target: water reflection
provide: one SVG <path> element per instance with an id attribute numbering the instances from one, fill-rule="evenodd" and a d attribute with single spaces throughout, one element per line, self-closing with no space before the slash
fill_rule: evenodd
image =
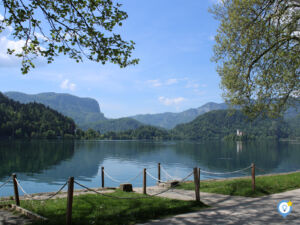
<path id="1" fill-rule="evenodd" d="M 61 141 L 59 142 L 55 141 L 0 141 L 0 163 L 1 167 L 0 172 L 0 179 L 6 178 L 9 175 L 13 173 L 22 173 L 30 175 L 37 173 L 42 173 L 49 168 L 73 157 L 74 153 L 74 141 L 67 141 L 69 142 Z"/>
<path id="2" fill-rule="evenodd" d="M 156 168 L 158 161 L 173 175 L 179 177 L 183 177 L 190 172 L 193 167 L 197 166 L 204 170 L 219 172 L 231 171 L 247 167 L 253 162 L 259 167 L 269 172 L 282 172 L 300 170 L 300 145 L 292 144 L 285 142 L 223 142 L 219 141 L 211 142 L 189 142 L 185 141 L 177 142 L 126 141 L 70 141 L 66 142 L 62 141 L 0 141 L 0 178 L 3 182 L 11 173 L 16 172 L 19 178 L 27 187 L 27 191 L 31 193 L 35 192 L 50 191 L 54 190 L 70 176 L 74 176 L 78 180 L 90 186 L 99 186 L 101 181 L 99 169 L 102 165 L 114 177 L 119 180 L 125 180 L 133 177 L 144 168 L 149 168 L 149 172 L 156 176 Z M 106 179 L 106 186 L 114 186 L 119 185 Z M 132 183 L 136 186 L 140 186 L 142 180 L 140 178 Z M 211 178 L 211 176 L 202 175 L 201 179 Z M 156 182 L 149 179 L 149 185 L 153 185 Z M 10 190 L 9 188 L 3 192 L 7 194 Z M 0 195 L 3 195 L 0 190 Z"/>
<path id="3" fill-rule="evenodd" d="M 243 152 L 242 151 L 242 141 L 238 141 L 236 142 L 237 146 L 237 153 Z"/>

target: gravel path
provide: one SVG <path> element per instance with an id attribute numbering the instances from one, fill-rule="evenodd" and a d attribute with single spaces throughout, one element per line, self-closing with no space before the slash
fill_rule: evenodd
<path id="1" fill-rule="evenodd" d="M 28 224 L 32 221 L 31 220 L 23 216 L 12 211 L 8 209 L 0 209 L 0 225 L 23 225 Z"/>
<path id="2" fill-rule="evenodd" d="M 196 224 L 228 224 L 232 225 L 247 224 L 256 225 L 279 224 L 300 224 L 300 189 L 295 190 L 258 198 L 249 198 L 207 193 L 200 192 L 201 201 L 213 207 L 192 213 L 183 214 L 160 220 L 153 220 L 143 225 L 173 225 L 185 224 L 189 225 Z M 21 225 L 30 223 L 31 220 L 24 217 L 9 210 L 4 209 L 0 209 L 0 225 L 20 224 Z M 195 200 L 195 195 L 194 191 L 190 191 L 178 189 L 173 189 L 157 196 L 175 199 L 186 200 Z M 293 211 L 284 219 L 277 211 L 277 204 L 282 200 L 291 200 L 293 203 Z M 154 194 L 163 190 L 165 188 L 156 186 L 147 188 L 147 194 Z M 32 198 L 42 200 L 52 195 L 49 193 L 43 193 L 41 194 L 34 194 Z M 81 190 L 74 193 L 76 195 L 91 193 L 91 192 Z M 62 193 L 54 197 L 57 198 L 66 197 L 66 193 Z M 142 188 L 134 188 L 135 192 L 142 193 Z M 113 192 L 113 190 L 105 190 L 97 189 L 106 192 Z"/>
<path id="3" fill-rule="evenodd" d="M 235 225 L 246 224 L 257 225 L 280 224 L 300 224 L 300 189 L 289 191 L 286 192 L 257 198 L 251 198 L 220 195 L 200 192 L 201 201 L 213 207 L 207 209 L 192 213 L 183 214 L 160 220 L 154 220 L 144 225 L 171 225 L 188 224 L 186 225 L 198 224 L 202 225 L 207 224 L 226 224 Z M 195 199 L 194 191 L 173 190 L 158 196 L 186 200 L 191 200 Z M 277 204 L 283 200 L 289 200 L 293 202 L 293 209 L 290 215 L 284 218 L 277 212 Z M 152 190 L 148 190 L 149 194 L 154 193 L 160 189 L 153 186 Z M 136 188 L 137 193 L 142 191 L 140 189 Z"/>

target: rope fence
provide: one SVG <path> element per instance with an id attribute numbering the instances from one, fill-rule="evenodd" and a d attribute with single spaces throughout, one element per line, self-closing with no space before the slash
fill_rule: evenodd
<path id="1" fill-rule="evenodd" d="M 11 178 L 8 178 L 7 180 L 0 185 L 0 189 L 10 182 L 11 182 Z"/>
<path id="2" fill-rule="evenodd" d="M 152 179 L 157 181 L 158 182 L 167 182 L 165 181 L 164 181 L 155 177 L 153 176 L 155 175 L 153 175 L 147 171 L 146 170 L 147 175 L 152 178 Z"/>
<path id="3" fill-rule="evenodd" d="M 172 179 L 172 180 L 176 180 L 181 178 L 179 178 L 175 177 L 171 175 L 165 170 L 163 166 L 161 166 L 162 173 L 163 172 L 164 172 L 166 176 Z"/>
<path id="4" fill-rule="evenodd" d="M 140 175 L 141 177 L 142 171 L 136 175 L 136 176 L 125 181 L 121 181 L 114 178 L 105 171 L 107 170 L 103 170 L 104 174 L 111 180 L 116 183 L 120 183 L 118 184 L 124 183 L 126 183 L 136 180 Z"/>
<path id="5" fill-rule="evenodd" d="M 31 195 L 26 192 L 20 183 L 20 182 L 17 178 L 16 181 L 18 186 L 24 194 L 24 195 L 32 200 L 34 200 L 43 201 L 48 200 L 54 197 L 60 193 L 65 187 L 68 183 L 69 182 L 66 182 L 54 193 L 47 198 L 41 199 L 36 199 Z"/>
<path id="6" fill-rule="evenodd" d="M 78 185 L 84 189 L 99 195 L 110 198 L 115 199 L 122 199 L 126 200 L 135 199 L 143 199 L 157 196 L 165 193 L 175 188 L 181 184 L 194 175 L 195 193 L 196 201 L 200 201 L 200 173 L 206 174 L 210 176 L 214 176 L 234 174 L 245 172 L 251 169 L 252 183 L 252 190 L 255 190 L 255 169 L 266 173 L 268 172 L 254 165 L 254 164 L 238 170 L 225 172 L 215 172 L 202 170 L 199 168 L 194 168 L 193 171 L 183 178 L 178 178 L 169 174 L 165 168 L 158 163 L 158 177 L 154 176 L 152 173 L 148 172 L 146 168 L 135 176 L 123 182 L 113 177 L 102 167 L 101 171 L 102 181 L 102 187 L 104 187 L 104 176 L 111 180 L 117 183 L 127 183 L 135 180 L 143 174 L 143 192 L 144 196 L 122 197 L 100 192 L 80 183 L 73 178 L 75 177 L 70 177 L 57 191 L 46 198 L 40 199 L 36 199 L 31 195 L 27 193 L 17 178 L 15 174 L 0 185 L 0 189 L 12 181 L 13 182 L 15 197 L 16 205 L 19 206 L 20 204 L 18 188 L 23 192 L 25 197 L 31 200 L 41 200 L 43 201 L 48 200 L 56 196 L 68 185 L 67 200 L 67 224 L 70 225 L 72 217 L 72 208 L 73 198 L 74 184 Z M 157 193 L 149 194 L 146 193 L 147 187 L 147 176 L 154 180 L 158 183 L 169 183 L 170 186 L 161 190 L 160 191 L 158 187 Z M 163 172 L 170 180 L 161 180 L 161 172 Z M 132 184 L 125 184 L 130 185 L 132 190 Z"/>
<path id="7" fill-rule="evenodd" d="M 228 172 L 222 172 L 224 173 L 218 172 L 214 172 L 202 170 L 200 171 L 203 173 L 214 175 L 225 175 L 239 173 L 243 171 L 245 171 L 251 168 L 253 166 L 251 165 L 247 167 L 242 169 Z"/>

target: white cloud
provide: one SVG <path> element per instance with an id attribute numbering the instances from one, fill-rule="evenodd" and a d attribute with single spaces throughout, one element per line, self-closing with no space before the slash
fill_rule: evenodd
<path id="1" fill-rule="evenodd" d="M 5 28 L 0 35 L 0 67 L 11 67 L 20 66 L 21 62 L 21 58 L 20 57 L 16 57 L 15 54 L 19 54 L 22 53 L 23 49 L 22 49 L 26 43 L 26 41 L 24 40 L 11 40 L 10 38 L 13 31 L 13 30 L 12 26 L 5 26 Z M 46 63 L 46 59 L 45 61 L 42 57 L 38 57 L 33 60 L 34 65 L 42 65 Z M 7 49 L 14 50 L 14 54 L 11 55 L 7 53 Z M 36 33 L 37 37 L 40 39 L 44 36 L 39 33 Z M 4 19 L 3 15 L 0 14 L 0 21 Z M 41 46 L 40 46 L 41 50 L 46 50 Z M 30 39 L 29 42 L 30 44 Z"/>
<path id="2" fill-rule="evenodd" d="M 60 85 L 61 89 L 73 91 L 76 89 L 76 85 L 75 83 L 71 83 L 68 79 L 65 79 Z"/>
<path id="3" fill-rule="evenodd" d="M 146 83 L 152 87 L 168 86 L 171 85 L 178 83 L 180 80 L 181 79 L 171 78 L 164 81 L 159 80 L 161 79 L 150 80 L 147 80 Z"/>
<path id="4" fill-rule="evenodd" d="M 11 55 L 7 54 L 7 49 L 14 49 L 15 51 L 15 53 L 21 53 L 22 51 L 22 47 L 24 46 L 25 42 L 26 41 L 22 40 L 15 41 L 7 39 L 5 36 L 1 36 L 3 37 L 0 37 L 0 67 L 9 67 L 13 66 L 20 65 L 20 63 L 21 59 L 13 55 Z"/>
<path id="5" fill-rule="evenodd" d="M 154 87 L 158 87 L 164 85 L 160 82 L 161 81 L 157 79 L 155 80 L 149 80 L 145 82 L 147 83 L 151 86 Z"/>
<path id="6" fill-rule="evenodd" d="M 158 98 L 159 102 L 160 102 L 167 106 L 172 105 L 177 105 L 181 103 L 181 102 L 185 100 L 183 97 L 173 98 L 168 98 L 161 96 Z"/>
<path id="7" fill-rule="evenodd" d="M 43 34 L 36 32 L 35 35 L 38 39 L 40 39 L 44 41 L 47 41 L 48 40 Z"/>

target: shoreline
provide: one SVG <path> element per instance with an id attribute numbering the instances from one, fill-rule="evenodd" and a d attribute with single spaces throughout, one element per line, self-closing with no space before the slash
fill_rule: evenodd
<path id="1" fill-rule="evenodd" d="M 19 196 L 20 200 L 45 200 L 57 192 L 39 192 L 41 193 L 36 193 L 25 195 L 21 195 Z M 251 179 L 251 176 L 243 176 L 241 177 L 232 177 L 217 179 L 212 179 L 200 180 L 200 182 L 214 182 L 230 180 L 243 179 Z M 119 189 L 119 187 L 105 187 L 103 188 L 90 188 L 90 189 L 103 193 L 111 193 L 115 191 L 117 189 Z M 257 175 L 256 178 L 259 177 L 266 177 L 282 175 L 287 175 L 296 173 L 300 173 L 300 169 L 296 171 L 290 172 L 276 173 L 260 175 Z M 75 190 L 74 191 L 74 196 L 76 196 L 86 194 L 90 194 L 94 193 L 85 189 L 77 189 Z M 62 191 L 52 198 L 50 199 L 63 198 L 67 197 L 67 191 Z M 2 203 L 1 202 L 14 201 L 14 199 L 10 199 L 15 196 L 2 196 L 4 197 L 0 197 L 0 205 Z M 158 185 L 154 186 L 148 186 L 146 187 L 150 189 L 154 187 L 158 187 Z M 192 183 L 195 181 L 186 181 L 183 183 Z M 141 187 L 133 187 L 134 189 L 139 188 L 143 188 Z"/>

